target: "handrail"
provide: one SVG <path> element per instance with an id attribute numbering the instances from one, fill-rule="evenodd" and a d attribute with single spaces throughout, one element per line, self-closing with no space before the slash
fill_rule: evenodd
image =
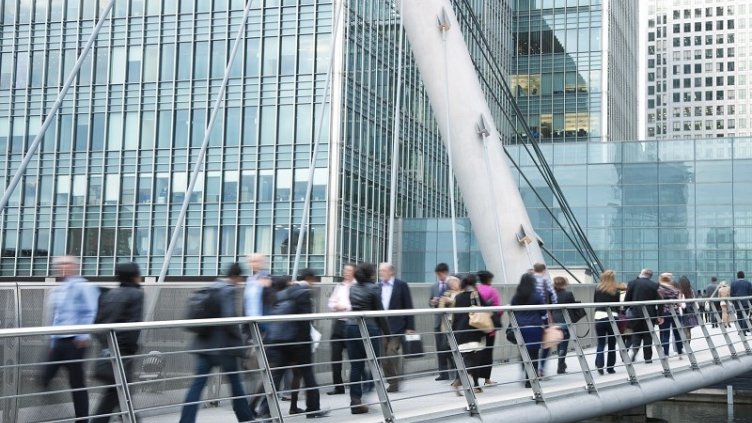
<path id="1" fill-rule="evenodd" d="M 174 328 L 187 328 L 200 326 L 282 322 L 308 320 L 326 320 L 348 318 L 369 318 L 403 316 L 407 314 L 412 316 L 454 314 L 483 311 L 494 312 L 512 312 L 583 308 L 587 309 L 596 308 L 618 308 L 626 306 L 638 306 L 727 301 L 735 302 L 747 300 L 752 302 L 752 296 L 743 297 L 707 298 L 621 302 L 576 303 L 533 305 L 473 307 L 459 308 L 426 308 L 407 310 L 370 311 L 360 312 L 333 312 L 276 316 L 235 317 L 225 318 L 168 320 L 132 323 L 98 324 L 67 326 L 43 326 L 27 328 L 0 329 L 0 338 L 24 336 L 58 335 L 88 333 L 98 333 L 113 330 L 140 330 Z"/>

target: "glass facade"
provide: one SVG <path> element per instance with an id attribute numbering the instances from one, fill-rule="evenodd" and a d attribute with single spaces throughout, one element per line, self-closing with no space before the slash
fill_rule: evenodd
<path id="1" fill-rule="evenodd" d="M 514 5 L 514 60 L 512 66 L 511 86 L 534 137 L 543 142 L 619 141 L 637 138 L 638 115 L 637 74 L 631 71 L 637 64 L 638 35 L 637 16 L 638 1 L 574 0 L 515 0 Z M 523 141 L 527 137 L 522 126 L 517 125 L 518 141 Z"/>
<path id="2" fill-rule="evenodd" d="M 618 271 L 620 280 L 631 280 L 646 266 L 656 271 L 689 276 L 698 289 L 704 287 L 713 276 L 732 281 L 737 270 L 752 270 L 752 198 L 748 193 L 752 177 L 752 138 L 718 139 L 575 144 L 556 144 L 542 147 L 573 210 L 604 266 Z M 447 260 L 446 256 L 434 252 L 438 247 L 426 247 L 438 237 L 446 236 L 446 223 L 406 221 L 402 223 L 404 230 L 402 255 L 404 262 L 416 262 L 415 277 L 430 278 L 437 260 Z M 556 258 L 570 266 L 583 266 L 583 260 L 524 181 L 519 180 L 521 191 L 536 231 Z M 552 195 L 521 147 L 512 146 L 508 149 L 548 205 L 558 214 Z M 467 247 L 475 250 L 459 270 L 474 270 L 479 268 L 480 253 L 463 240 L 461 256 L 466 257 Z M 412 228 L 421 226 L 435 232 L 420 239 L 431 239 L 424 245 L 413 239 Z M 469 221 L 459 222 L 464 240 L 469 231 Z M 421 256 L 422 248 L 429 251 Z M 451 255 L 451 241 L 447 249 Z"/>
<path id="3" fill-rule="evenodd" d="M 289 272 L 297 243 L 317 117 L 324 112 L 321 146 L 314 170 L 309 239 L 303 243 L 303 264 L 323 274 L 336 274 L 343 260 L 384 260 L 386 249 L 392 137 L 397 83 L 402 83 L 402 129 L 397 211 L 399 217 L 446 217 L 449 213 L 447 162 L 443 146 L 406 41 L 403 80 L 397 81 L 399 18 L 393 1 L 345 1 L 338 39 L 331 42 L 334 10 L 330 0 L 254 0 L 242 46 L 231 69 L 225 104 L 211 133 L 206 161 L 190 200 L 185 228 L 170 265 L 169 275 L 217 275 L 222 265 L 255 250 L 271 254 L 273 272 Z M 51 256 L 65 254 L 81 256 L 84 275 L 110 275 L 118 260 L 134 260 L 147 275 L 159 272 L 188 184 L 244 5 L 243 0 L 117 1 L 94 46 L 0 220 L 0 276 L 48 275 Z M 81 45 L 91 32 L 105 1 L 9 0 L 0 5 L 0 190 L 4 190 L 74 63 Z M 473 8 L 489 31 L 511 26 L 510 7 L 463 0 L 455 6 Z M 330 55 L 336 55 L 331 101 L 321 108 Z"/>

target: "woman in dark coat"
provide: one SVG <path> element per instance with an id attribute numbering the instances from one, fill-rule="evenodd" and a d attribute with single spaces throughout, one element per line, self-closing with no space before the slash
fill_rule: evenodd
<path id="1" fill-rule="evenodd" d="M 470 320 L 468 313 L 460 313 L 454 315 L 452 326 L 453 331 L 463 358 L 464 364 L 469 374 L 473 379 L 476 394 L 482 392 L 479 386 L 478 361 L 478 352 L 483 350 L 485 346 L 484 340 L 486 335 L 483 331 L 476 329 L 469 324 Z M 477 280 L 475 274 L 467 274 L 462 277 L 462 292 L 455 297 L 454 306 L 460 308 L 465 307 L 478 306 L 482 306 L 476 286 Z M 458 377 L 452 384 L 459 396 L 458 389 L 461 383 Z"/>
<path id="2" fill-rule="evenodd" d="M 513 313 L 522 334 L 523 339 L 532 363 L 535 373 L 538 374 L 538 365 L 539 351 L 541 347 L 543 334 L 543 319 L 546 314 L 546 310 L 535 310 L 533 311 L 514 311 Z M 540 305 L 544 304 L 544 300 L 535 288 L 536 282 L 535 277 L 530 274 L 524 274 L 512 299 L 511 305 L 515 306 L 528 305 Z M 531 386 L 529 378 L 525 383 L 525 387 L 530 388 Z M 525 370 L 524 361 L 523 364 L 523 373 Z"/>

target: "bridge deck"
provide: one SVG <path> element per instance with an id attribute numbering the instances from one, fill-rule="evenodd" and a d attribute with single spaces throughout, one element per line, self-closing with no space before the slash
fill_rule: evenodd
<path id="1" fill-rule="evenodd" d="M 400 393 L 388 394 L 396 416 L 400 421 L 424 421 L 438 419 L 446 420 L 451 417 L 468 418 L 463 412 L 466 406 L 465 398 L 456 396 L 446 382 L 436 382 L 433 376 L 408 377 Z M 499 385 L 483 388 L 484 392 L 477 395 L 481 412 L 495 407 L 532 401 L 532 391 L 522 387 L 523 376 L 519 363 L 499 363 L 494 366 L 493 378 Z M 548 377 L 540 383 L 546 399 L 585 392 L 585 383 L 577 356 L 571 351 L 566 360 L 568 368 L 567 374 Z M 328 396 L 322 393 L 321 398 L 322 408 L 331 408 L 331 415 L 324 421 L 333 422 L 382 422 L 383 418 L 378 405 L 378 398 L 374 393 L 364 399 L 371 404 L 371 413 L 354 417 L 348 412 L 349 399 L 348 395 Z M 593 366 L 595 348 L 588 348 L 585 352 L 597 389 L 622 385 L 628 380 L 626 370 L 619 357 L 615 374 L 598 375 Z M 223 401 L 218 408 L 204 408 L 199 411 L 199 422 L 235 421 L 229 401 Z M 641 353 L 634 368 L 640 381 L 651 377 L 664 378 L 660 361 L 654 351 L 652 364 L 641 362 Z M 712 356 L 706 339 L 701 337 L 693 340 L 691 344 L 700 367 L 712 366 Z M 672 344 L 669 364 L 672 371 L 681 371 L 691 368 L 686 352 L 682 360 L 675 355 Z M 179 408 L 177 404 L 174 413 L 142 418 L 143 423 L 163 423 L 176 421 Z M 721 329 L 710 329 L 712 338 L 716 345 L 723 345 Z M 737 333 L 731 333 L 733 343 L 739 353 L 744 353 L 744 347 Z M 288 402 L 280 402 L 286 421 L 303 421 L 303 416 L 286 417 Z M 717 348 L 722 361 L 731 359 L 729 350 L 725 345 Z M 551 357 L 547 367 L 548 374 L 555 373 L 555 357 Z M 700 336 L 701 330 L 697 327 L 693 332 L 693 336 Z M 299 407 L 304 407 L 304 399 L 300 400 Z"/>

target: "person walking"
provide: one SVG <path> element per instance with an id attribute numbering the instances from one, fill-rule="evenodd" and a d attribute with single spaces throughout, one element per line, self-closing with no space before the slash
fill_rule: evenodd
<path id="1" fill-rule="evenodd" d="M 264 254 L 252 253 L 247 256 L 247 266 L 250 273 L 246 280 L 243 295 L 243 315 L 247 317 L 256 317 L 267 315 L 274 302 L 275 291 L 271 288 L 271 278 L 268 268 L 267 259 Z M 263 380 L 252 380 L 252 408 L 268 409 L 266 397 L 261 395 L 264 391 Z M 262 340 L 254 339 L 249 325 L 243 325 L 243 332 L 245 336 L 245 341 L 249 346 L 248 350 L 252 351 L 258 348 Z M 259 323 L 258 327 L 263 337 L 267 327 L 265 323 Z"/>
<path id="2" fill-rule="evenodd" d="M 551 323 L 556 325 L 561 329 L 563 336 L 562 340 L 557 347 L 557 355 L 558 359 L 557 368 L 557 374 L 562 374 L 566 373 L 566 358 L 571 333 L 564 317 L 564 313 L 562 309 L 554 309 L 551 314 L 553 322 Z M 569 285 L 567 277 L 558 276 L 554 278 L 554 288 L 556 292 L 558 304 L 572 304 L 576 302 L 575 298 L 573 293 L 567 289 Z M 545 366 L 545 361 L 548 357 L 541 357 L 541 366 Z"/>
<path id="3" fill-rule="evenodd" d="M 343 352 L 346 351 L 347 342 L 346 327 L 347 319 L 341 318 L 333 320 L 331 341 L 330 345 L 331 351 L 330 357 L 332 370 L 333 389 L 326 394 L 331 395 L 340 395 L 345 393 L 345 389 L 342 376 L 343 360 Z M 355 282 L 354 278 L 355 264 L 347 264 L 342 268 L 343 280 L 336 285 L 328 301 L 328 307 L 331 312 L 347 312 L 352 310 L 349 296 L 351 287 Z"/>
<path id="4" fill-rule="evenodd" d="M 434 315 L 434 333 L 436 346 L 439 374 L 435 381 L 442 381 L 450 379 L 451 364 L 452 358 L 446 334 L 445 332 L 441 331 L 442 323 L 442 316 L 438 313 Z M 435 273 L 437 280 L 433 285 L 431 289 L 431 296 L 429 302 L 431 308 L 441 307 L 440 300 L 448 288 L 447 279 L 449 276 L 449 266 L 445 263 L 439 263 L 435 268 Z"/>
<path id="5" fill-rule="evenodd" d="M 645 363 L 652 364 L 652 339 L 650 331 L 648 330 L 647 319 L 651 319 L 658 324 L 663 323 L 663 318 L 658 316 L 660 307 L 653 305 L 646 305 L 647 315 L 643 314 L 643 306 L 635 305 L 628 308 L 627 312 L 628 324 L 628 328 L 632 330 L 631 348 L 633 349 L 631 357 L 633 363 L 642 344 Z M 643 269 L 638 278 L 629 283 L 627 289 L 624 301 L 628 303 L 631 302 L 652 301 L 661 299 L 658 293 L 659 287 L 657 283 L 651 280 L 653 273 L 651 269 Z"/>
<path id="6" fill-rule="evenodd" d="M 724 325 L 726 329 L 731 327 L 731 316 L 729 312 L 729 307 L 730 287 L 727 281 L 722 281 L 719 286 L 717 295 L 720 300 L 719 302 L 721 311 L 721 320 L 720 324 Z"/>
<path id="7" fill-rule="evenodd" d="M 368 406 L 362 403 L 363 385 L 373 383 L 368 378 L 365 368 L 365 361 L 367 357 L 357 318 L 348 319 L 346 327 L 347 347 L 351 365 L 350 380 L 350 406 L 352 414 L 363 414 L 369 411 Z M 350 288 L 350 302 L 353 312 L 368 311 L 378 311 L 383 310 L 380 286 L 374 283 L 375 271 L 373 264 L 367 263 L 360 263 L 353 274 L 356 281 Z M 377 359 L 380 355 L 381 349 L 380 335 L 387 336 L 391 335 L 389 323 L 384 317 L 365 319 L 371 345 Z"/>
<path id="8" fill-rule="evenodd" d="M 313 368 L 313 353 L 312 348 L 311 325 L 309 320 L 270 322 L 264 340 L 267 347 L 266 351 L 272 371 L 274 386 L 279 387 L 286 372 L 286 367 L 297 366 L 305 386 L 306 396 L 306 408 L 305 413 L 307 418 L 321 418 L 327 416 L 330 412 L 321 410 L 320 403 L 320 396 Z M 313 304 L 311 290 L 311 280 L 306 278 L 306 273 L 302 273 L 296 282 L 291 284 L 285 289 L 277 293 L 271 315 L 284 316 L 296 314 L 313 314 Z M 294 396 L 291 410 L 298 412 L 296 404 L 298 396 Z"/>
<path id="9" fill-rule="evenodd" d="M 674 336 L 675 349 L 681 360 L 683 352 L 683 346 L 679 332 L 680 328 L 677 326 L 677 322 L 672 318 L 672 309 L 677 316 L 679 313 L 679 306 L 675 303 L 667 304 L 662 307 L 663 311 L 662 315 L 663 319 L 659 325 L 660 333 L 660 339 L 664 354 L 668 356 L 672 331 Z M 673 281 L 673 275 L 670 273 L 662 273 L 659 278 L 659 284 L 658 293 L 663 300 L 677 300 L 680 294 L 679 290 L 675 288 Z"/>
<path id="10" fill-rule="evenodd" d="M 120 283 L 119 287 L 108 291 L 102 295 L 99 302 L 100 306 L 95 320 L 95 324 L 133 323 L 143 321 L 144 292 L 141 288 L 141 274 L 139 266 L 131 262 L 118 264 L 115 269 L 116 279 Z M 134 359 L 125 357 L 137 354 L 139 347 L 140 330 L 131 330 L 129 331 L 116 331 L 116 337 L 120 354 L 123 359 L 123 365 L 126 377 L 126 382 L 132 378 Z M 91 423 L 105 423 L 111 421 L 111 414 L 119 404 L 118 390 L 116 385 L 105 389 Z M 101 331 L 97 337 L 101 346 L 107 346 L 107 333 Z"/>
<path id="11" fill-rule="evenodd" d="M 680 304 L 681 310 L 681 324 L 685 332 L 685 337 L 688 344 L 691 340 L 691 329 L 699 325 L 698 314 L 703 312 L 701 311 L 695 302 L 683 302 Z M 682 276 L 679 281 L 679 298 L 682 300 L 695 299 L 695 292 L 687 276 Z"/>
<path id="12" fill-rule="evenodd" d="M 530 311 L 519 311 L 513 312 L 531 361 L 532 366 L 536 375 L 539 374 L 538 366 L 539 362 L 539 352 L 541 348 L 543 334 L 544 318 L 547 313 L 545 310 L 532 310 Z M 522 305 L 539 305 L 544 304 L 544 300 L 536 288 L 536 278 L 530 274 L 523 274 L 511 302 L 511 306 Z M 527 377 L 524 384 L 526 388 L 531 388 L 531 379 Z M 522 365 L 523 373 L 525 372 L 525 365 L 523 361 Z"/>
<path id="13" fill-rule="evenodd" d="M 730 286 L 730 293 L 731 297 L 747 297 L 752 296 L 752 283 L 745 279 L 745 274 L 742 270 L 737 273 L 737 278 Z M 749 327 L 749 323 L 745 317 L 748 313 L 750 309 L 750 302 L 747 298 L 742 300 L 734 300 L 733 304 L 736 311 L 736 317 L 739 322 L 741 329 L 745 334 L 750 331 Z"/>
<path id="14" fill-rule="evenodd" d="M 52 318 L 52 326 L 88 325 L 94 322 L 98 308 L 99 290 L 97 286 L 90 283 L 79 275 L 79 263 L 76 258 L 69 256 L 64 256 L 53 259 L 53 266 L 60 280 L 60 285 L 55 288 L 50 296 L 48 305 Z M 83 360 L 91 341 L 91 336 L 86 334 L 51 335 L 51 343 L 46 365 L 42 375 L 42 384 L 44 391 L 48 390 L 49 385 L 61 367 L 65 367 L 68 373 L 68 379 L 73 401 L 76 423 L 88 422 L 89 412 L 89 400 L 86 388 Z"/>
<path id="15" fill-rule="evenodd" d="M 553 283 L 548 274 L 546 265 L 543 263 L 536 263 L 533 267 L 533 273 L 536 283 L 536 289 L 539 295 L 543 298 L 544 304 L 558 304 L 558 298 Z M 540 378 L 545 377 L 545 361 L 549 354 L 549 348 L 543 348 L 541 343 L 542 350 L 539 355 L 541 361 L 538 367 L 538 373 Z M 545 327 L 550 324 L 548 312 L 543 317 Z"/>
<path id="16" fill-rule="evenodd" d="M 497 338 L 496 333 L 496 329 L 494 331 L 484 334 L 485 340 L 485 348 L 481 351 L 477 353 L 477 365 L 480 366 L 476 370 L 479 378 L 483 378 L 485 386 L 497 384 L 491 378 L 493 364 L 494 346 Z M 477 273 L 478 282 L 477 289 L 481 302 L 485 306 L 501 306 L 501 298 L 497 289 L 492 286 L 494 274 L 486 270 L 482 270 Z M 501 312 L 494 312 L 492 317 L 497 330 L 501 325 Z"/>
<path id="17" fill-rule="evenodd" d="M 455 313 L 452 323 L 452 328 L 459 347 L 465 368 L 468 374 L 472 379 L 475 393 L 483 392 L 479 385 L 479 353 L 485 349 L 485 343 L 486 333 L 471 326 L 469 313 Z M 477 280 L 475 274 L 465 274 L 462 278 L 462 291 L 454 298 L 454 306 L 460 308 L 466 308 L 483 305 L 478 291 L 476 288 Z M 459 389 L 461 382 L 458 376 L 451 385 L 459 396 Z"/>
<path id="18" fill-rule="evenodd" d="M 411 334 L 415 333 L 414 315 L 409 314 L 398 316 L 388 317 L 391 335 L 384 338 L 384 356 L 381 361 L 385 377 L 388 383 L 387 392 L 393 393 L 399 391 L 401 377 L 403 373 L 403 365 L 401 353 L 403 339 L 405 334 Z M 389 263 L 380 263 L 379 268 L 379 274 L 381 289 L 382 306 L 384 310 L 413 310 L 413 303 L 408 285 L 404 282 L 395 278 L 395 268 Z"/>
<path id="19" fill-rule="evenodd" d="M 235 416 L 239 422 L 248 422 L 255 418 L 246 396 L 239 374 L 239 358 L 243 356 L 243 347 L 240 329 L 238 325 L 223 325 L 213 327 L 206 333 L 198 333 L 195 337 L 191 349 L 195 351 L 196 363 L 196 376 L 186 395 L 185 404 L 182 409 L 179 423 L 195 423 L 197 414 L 199 402 L 209 374 L 213 368 L 219 367 L 230 382 L 233 399 L 232 403 Z M 241 315 L 236 306 L 236 294 L 238 285 L 243 282 L 242 269 L 238 263 L 234 263 L 226 269 L 225 277 L 214 282 L 210 287 L 219 307 L 219 317 L 237 317 Z"/>
<path id="20" fill-rule="evenodd" d="M 597 370 L 600 375 L 604 375 L 604 352 L 607 356 L 605 365 L 607 373 L 611 374 L 615 373 L 616 353 L 616 338 L 610 320 L 618 318 L 618 312 L 612 308 L 610 317 L 606 307 L 596 307 L 594 314 L 595 327 L 597 338 L 597 343 L 595 365 Z M 616 281 L 616 273 L 612 270 L 606 270 L 601 275 L 600 281 L 595 291 L 594 298 L 594 303 L 616 303 L 620 301 L 619 289 L 622 288 Z"/>
<path id="21" fill-rule="evenodd" d="M 706 305 L 706 310 L 708 314 L 708 318 L 706 320 L 710 322 L 712 327 L 714 328 L 718 327 L 718 321 L 717 314 L 720 310 L 718 302 L 714 301 L 708 301 Z M 705 298 L 711 299 L 718 297 L 719 282 L 717 277 L 713 276 L 710 283 L 705 290 Z"/>

